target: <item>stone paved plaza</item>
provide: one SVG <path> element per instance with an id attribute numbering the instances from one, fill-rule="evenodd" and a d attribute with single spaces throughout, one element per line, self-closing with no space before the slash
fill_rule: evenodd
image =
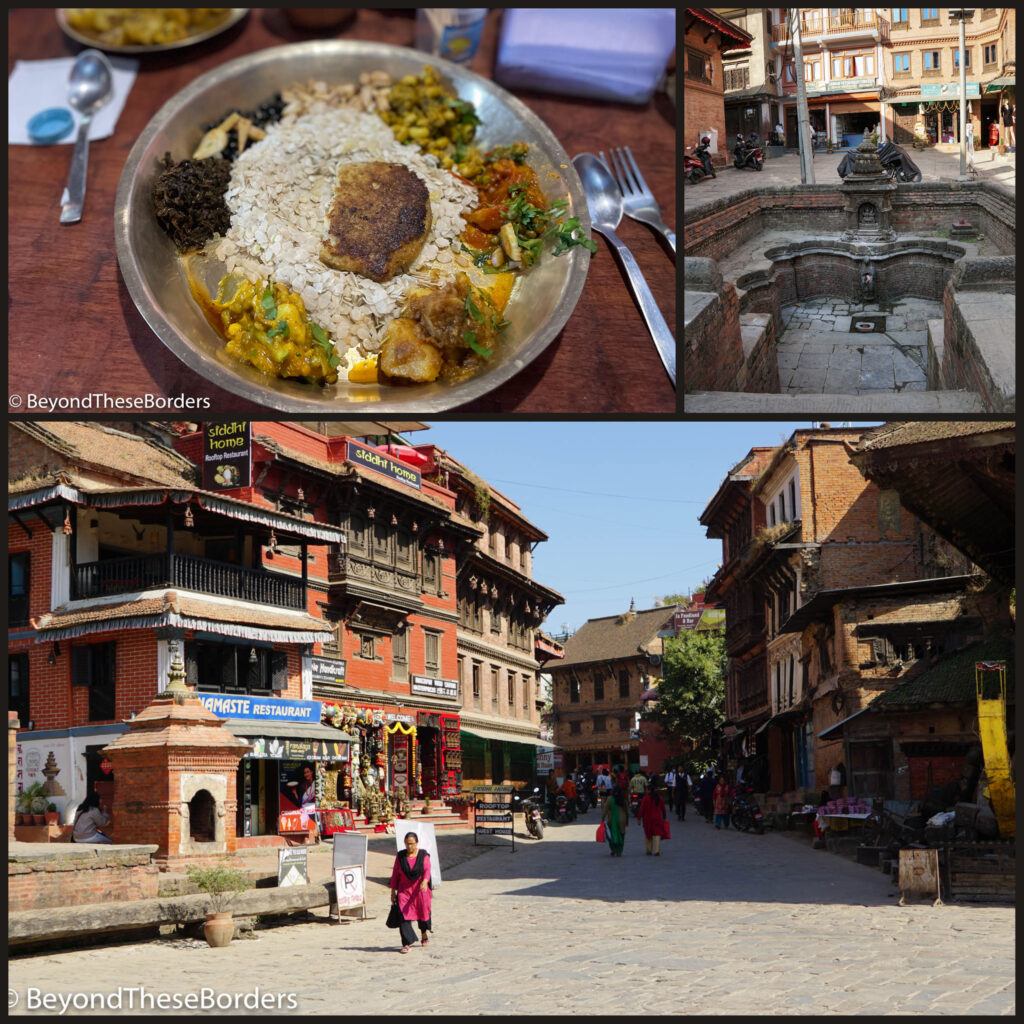
<path id="1" fill-rule="evenodd" d="M 631 824 L 621 860 L 593 841 L 598 816 L 592 811 L 570 826 L 549 826 L 541 843 L 517 834 L 516 853 L 505 846 L 453 865 L 433 897 L 435 934 L 430 945 L 400 956 L 395 932 L 385 929 L 389 854 L 371 853 L 368 921 L 328 922 L 324 910 L 309 922 L 262 930 L 221 950 L 181 938 L 15 958 L 10 962 L 9 1003 L 12 1014 L 26 1013 L 30 987 L 52 995 L 116 992 L 120 987 L 143 986 L 154 997 L 239 997 L 239 1008 L 221 1006 L 217 1014 L 253 1014 L 241 998 L 256 991 L 282 1000 L 285 1014 L 471 1015 L 700 1014 L 815 1015 L 1012 1015 L 1015 1011 L 1014 909 L 962 904 L 933 907 L 928 899 L 899 908 L 897 891 L 879 871 L 812 847 L 792 833 L 762 835 L 715 830 L 691 811 L 685 822 L 672 821 L 672 835 L 659 858 L 645 856 L 641 832 Z M 327 879 L 330 851 L 317 850 L 311 858 L 313 880 Z M 130 1011 L 74 1008 L 64 1016 Z"/>
<path id="2" fill-rule="evenodd" d="M 928 390 L 926 380 L 927 352 L 927 320 L 942 318 L 942 303 L 914 298 L 901 299 L 890 306 L 839 299 L 825 298 L 804 301 L 784 308 L 781 316 L 786 327 L 778 340 L 780 387 L 784 394 L 837 394 L 876 395 Z M 885 316 L 885 332 L 859 333 L 850 329 L 860 315 Z"/>

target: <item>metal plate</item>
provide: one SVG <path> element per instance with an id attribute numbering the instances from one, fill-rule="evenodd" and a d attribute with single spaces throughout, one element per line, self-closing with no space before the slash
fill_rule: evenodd
<path id="1" fill-rule="evenodd" d="M 206 40 L 226 31 L 241 20 L 251 9 L 244 8 L 228 9 L 229 13 L 223 22 L 214 27 L 173 42 L 149 45 L 136 44 L 126 45 L 113 45 L 104 43 L 97 38 L 80 32 L 69 24 L 66 11 L 70 9 L 57 9 L 56 14 L 58 23 L 63 32 L 75 41 L 92 48 L 115 54 L 140 54 L 160 52 L 190 46 Z"/>
<path id="2" fill-rule="evenodd" d="M 529 161 L 549 199 L 568 197 L 568 216 L 578 216 L 584 235 L 590 238 L 590 220 L 580 180 L 563 148 L 540 119 L 505 90 L 459 66 L 415 50 L 379 44 L 332 40 L 309 42 L 261 50 L 204 74 L 160 108 L 133 147 L 121 176 L 116 199 L 114 226 L 117 256 L 127 288 L 141 314 L 164 343 L 193 370 L 220 387 L 266 407 L 286 412 L 423 414 L 448 409 L 477 398 L 504 383 L 535 359 L 553 340 L 571 315 L 585 283 L 590 254 L 580 246 L 556 258 L 549 253 L 517 284 L 504 316 L 511 322 L 492 360 L 471 379 L 453 386 L 442 382 L 409 386 L 340 383 L 328 388 L 269 378 L 225 355 L 224 343 L 191 296 L 177 251 L 154 217 L 150 195 L 164 152 L 180 160 L 189 155 L 201 134 L 200 127 L 236 106 L 246 110 L 288 86 L 313 78 L 335 84 L 356 80 L 362 71 L 385 70 L 395 77 L 420 72 L 425 63 L 434 66 L 464 99 L 474 104 L 481 121 L 475 142 L 483 148 L 522 140 L 530 146 Z"/>

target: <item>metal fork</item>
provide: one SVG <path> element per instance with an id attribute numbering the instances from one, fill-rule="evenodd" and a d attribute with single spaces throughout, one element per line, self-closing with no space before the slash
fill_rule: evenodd
<path id="1" fill-rule="evenodd" d="M 607 160 L 602 150 L 599 155 L 612 172 L 623 196 L 623 209 L 626 215 L 659 231 L 665 236 L 675 254 L 676 250 L 676 235 L 663 223 L 660 208 L 639 169 L 628 146 L 611 150 L 612 161 Z"/>

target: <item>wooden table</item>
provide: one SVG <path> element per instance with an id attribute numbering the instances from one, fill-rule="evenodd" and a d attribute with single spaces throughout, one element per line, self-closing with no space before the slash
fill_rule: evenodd
<path id="1" fill-rule="evenodd" d="M 78 399 L 99 391 L 113 398 L 183 395 L 208 399 L 211 412 L 236 414 L 257 411 L 248 401 L 214 386 L 189 369 L 162 344 L 137 311 L 119 272 L 113 240 L 113 211 L 118 180 L 132 145 L 161 105 L 205 71 L 254 51 L 314 37 L 291 28 L 279 9 L 254 9 L 241 23 L 219 37 L 191 48 L 141 57 L 138 74 L 112 137 L 91 143 L 84 217 L 77 225 L 59 225 L 59 201 L 69 173 L 72 146 L 9 146 L 9 394 L 22 396 L 8 411 L 29 414 L 28 394 Z M 598 246 L 582 296 L 568 324 L 543 354 L 520 374 L 485 397 L 458 408 L 460 413 L 675 413 L 676 399 L 621 269 L 602 236 L 594 235 Z M 570 156 L 629 144 L 671 227 L 675 227 L 675 107 L 660 93 L 643 107 L 516 90 L 514 94 L 548 124 Z M 84 49 L 61 33 L 52 10 L 16 9 L 9 16 L 9 74 L 16 61 L 73 56 Z M 618 233 L 633 252 L 670 327 L 675 325 L 676 265 L 668 246 L 646 226 L 624 218 Z M 335 37 L 413 46 L 414 12 L 360 9 L 354 23 Z M 469 69 L 491 78 L 501 16 L 489 17 L 482 44 Z M 93 411 L 117 415 L 117 408 L 93 406 Z"/>

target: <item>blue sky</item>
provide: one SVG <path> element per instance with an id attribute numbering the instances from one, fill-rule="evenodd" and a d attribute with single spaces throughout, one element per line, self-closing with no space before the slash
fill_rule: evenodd
<path id="1" fill-rule="evenodd" d="M 721 556 L 721 542 L 708 540 L 697 518 L 729 470 L 755 445 L 778 445 L 799 428 L 811 428 L 812 422 L 600 422 L 436 422 L 409 437 L 416 443 L 435 443 L 520 505 L 524 515 L 550 536 L 535 549 L 534 578 L 564 595 L 566 604 L 556 607 L 542 628 L 553 633 L 579 629 L 587 619 L 622 613 L 634 597 L 638 609 L 653 607 L 656 597 L 688 591 L 715 572 Z"/>

